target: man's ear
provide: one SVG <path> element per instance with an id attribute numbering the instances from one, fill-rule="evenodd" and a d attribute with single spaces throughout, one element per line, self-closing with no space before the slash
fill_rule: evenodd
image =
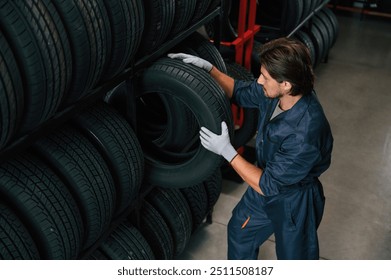
<path id="1" fill-rule="evenodd" d="M 292 88 L 292 84 L 291 83 L 287 81 L 283 81 L 282 83 L 282 87 L 284 91 L 284 92 L 289 93 L 290 93 Z"/>

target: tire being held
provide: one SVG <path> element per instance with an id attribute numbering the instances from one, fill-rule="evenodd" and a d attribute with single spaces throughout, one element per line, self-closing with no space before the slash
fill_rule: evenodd
<path id="1" fill-rule="evenodd" d="M 216 133 L 220 133 L 221 123 L 224 120 L 227 124 L 232 138 L 233 134 L 233 124 L 231 111 L 229 101 L 222 90 L 210 76 L 210 75 L 200 68 L 184 63 L 180 60 L 167 58 L 162 58 L 145 70 L 139 81 L 139 92 L 141 96 L 146 94 L 155 93 L 165 94 L 174 96 L 185 104 L 194 115 L 200 127 L 204 126 Z M 147 149 L 144 149 L 146 164 L 146 180 L 154 185 L 171 188 L 180 188 L 197 184 L 201 182 L 215 172 L 215 170 L 221 166 L 222 161 L 221 157 L 203 148 L 197 136 L 193 151 L 190 156 L 173 165 L 163 161 Z"/>
<path id="2" fill-rule="evenodd" d="M 184 43 L 187 47 L 192 49 L 196 52 L 198 56 L 210 62 L 222 72 L 226 74 L 227 73 L 227 69 L 223 58 L 219 51 L 213 43 L 198 32 L 194 32 L 194 33 L 190 35 Z"/>

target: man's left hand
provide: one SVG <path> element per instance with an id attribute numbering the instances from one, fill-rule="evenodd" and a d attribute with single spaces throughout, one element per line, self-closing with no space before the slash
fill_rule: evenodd
<path id="1" fill-rule="evenodd" d="M 201 143 L 203 147 L 212 152 L 223 156 L 230 163 L 237 154 L 238 154 L 230 142 L 229 132 L 226 123 L 223 121 L 221 124 L 221 135 L 216 134 L 204 127 L 201 127 L 200 133 L 200 137 Z"/>

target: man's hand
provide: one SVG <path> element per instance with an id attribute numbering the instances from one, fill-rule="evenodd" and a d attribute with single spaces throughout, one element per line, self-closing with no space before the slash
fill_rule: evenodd
<path id="1" fill-rule="evenodd" d="M 221 135 L 217 135 L 206 128 L 202 126 L 200 132 L 200 137 L 201 143 L 203 147 L 212 152 L 223 156 L 230 163 L 238 153 L 231 144 L 228 129 L 226 123 L 223 121 L 221 124 L 221 131 L 222 131 Z"/>
<path id="2" fill-rule="evenodd" d="M 167 56 L 171 58 L 181 59 L 183 62 L 187 63 L 192 64 L 209 72 L 212 70 L 213 66 L 211 63 L 199 57 L 183 53 L 169 53 Z"/>

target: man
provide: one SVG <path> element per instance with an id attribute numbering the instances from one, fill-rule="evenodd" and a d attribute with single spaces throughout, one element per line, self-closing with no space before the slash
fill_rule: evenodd
<path id="1" fill-rule="evenodd" d="M 321 106 L 313 90 L 314 76 L 308 49 L 301 42 L 286 38 L 280 38 L 264 44 L 260 52 L 261 69 L 259 78 L 252 82 L 234 80 L 203 59 L 185 54 L 168 54 L 172 58 L 177 58 L 205 69 L 221 86 L 229 98 L 233 98 L 241 107 L 258 108 L 260 113 L 256 143 L 256 165 L 249 162 L 236 152 L 230 142 L 227 126 L 223 121 L 221 125 L 222 131 L 220 135 L 213 133 L 203 126 L 200 131 L 201 144 L 207 149 L 224 157 L 249 186 L 242 198 L 233 211 L 228 227 L 228 259 L 257 259 L 260 245 L 274 233 L 277 259 L 319 259 L 319 250 L 317 232 L 323 213 L 325 200 L 322 185 L 317 178 L 330 166 L 333 139 L 329 124 Z"/>

